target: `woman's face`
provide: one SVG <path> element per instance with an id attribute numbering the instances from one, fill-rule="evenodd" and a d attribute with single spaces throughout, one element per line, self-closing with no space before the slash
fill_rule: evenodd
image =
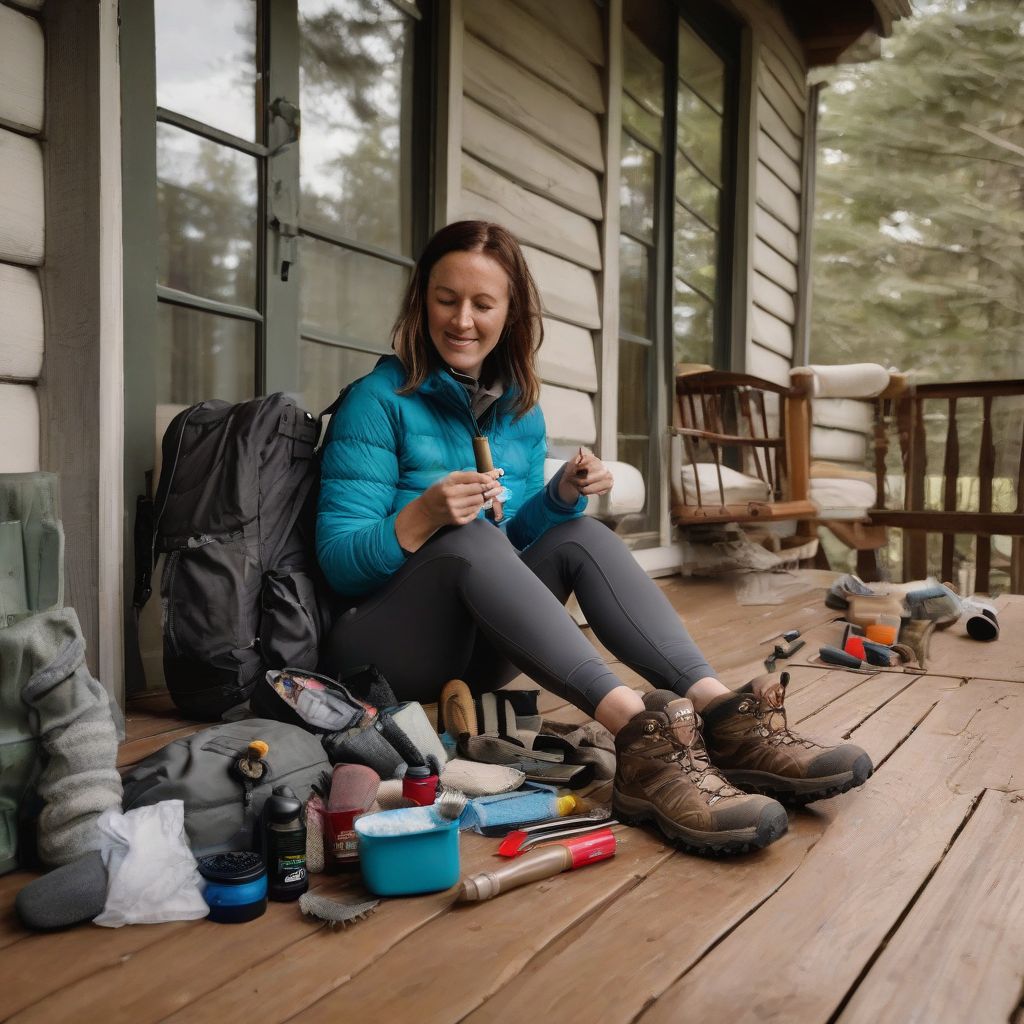
<path id="1" fill-rule="evenodd" d="M 442 360 L 451 368 L 478 379 L 486 358 L 499 343 L 508 313 L 509 301 L 509 283 L 506 273 L 496 259 L 479 252 L 456 251 L 447 254 L 434 265 L 429 276 L 427 292 L 427 315 L 430 338 Z"/>

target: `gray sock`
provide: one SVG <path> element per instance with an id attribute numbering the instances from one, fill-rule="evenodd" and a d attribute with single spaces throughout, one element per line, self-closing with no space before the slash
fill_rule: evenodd
<path id="1" fill-rule="evenodd" d="M 91 851 L 74 861 L 56 869 L 30 882 L 18 892 L 15 902 L 17 913 L 26 927 L 38 930 L 49 930 L 67 927 L 93 919 L 104 910 L 107 891 L 107 872 L 99 851 Z"/>

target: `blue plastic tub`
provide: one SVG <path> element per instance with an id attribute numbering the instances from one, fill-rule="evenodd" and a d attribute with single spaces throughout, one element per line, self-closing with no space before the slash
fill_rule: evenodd
<path id="1" fill-rule="evenodd" d="M 364 881 L 370 892 L 380 896 L 395 896 L 419 894 L 445 890 L 459 881 L 460 868 L 458 820 L 445 820 L 431 807 L 414 807 L 380 812 L 362 816 L 353 823 L 359 840 L 359 859 Z"/>

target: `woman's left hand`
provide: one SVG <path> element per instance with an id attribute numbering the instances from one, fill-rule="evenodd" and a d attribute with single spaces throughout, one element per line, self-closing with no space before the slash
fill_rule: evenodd
<path id="1" fill-rule="evenodd" d="M 566 462 L 558 488 L 560 498 L 567 504 L 575 504 L 580 495 L 600 495 L 610 492 L 614 482 L 612 474 L 601 460 L 588 450 L 581 447 L 577 455 Z"/>

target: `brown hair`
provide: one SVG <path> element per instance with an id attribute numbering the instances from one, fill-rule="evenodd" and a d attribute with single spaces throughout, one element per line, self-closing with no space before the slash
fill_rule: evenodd
<path id="1" fill-rule="evenodd" d="M 509 309 L 500 342 L 485 360 L 485 374 L 501 375 L 506 386 L 514 384 L 517 391 L 512 407 L 517 419 L 530 410 L 539 400 L 540 380 L 534 365 L 535 354 L 543 339 L 543 328 L 537 289 L 519 244 L 507 229 L 497 224 L 483 221 L 458 221 L 438 230 L 427 244 L 415 267 L 392 333 L 392 344 L 407 373 L 407 380 L 398 393 L 407 394 L 417 389 L 440 360 L 428 333 L 426 300 L 430 273 L 439 260 L 450 252 L 480 252 L 496 260 L 506 273 L 509 285 Z"/>

